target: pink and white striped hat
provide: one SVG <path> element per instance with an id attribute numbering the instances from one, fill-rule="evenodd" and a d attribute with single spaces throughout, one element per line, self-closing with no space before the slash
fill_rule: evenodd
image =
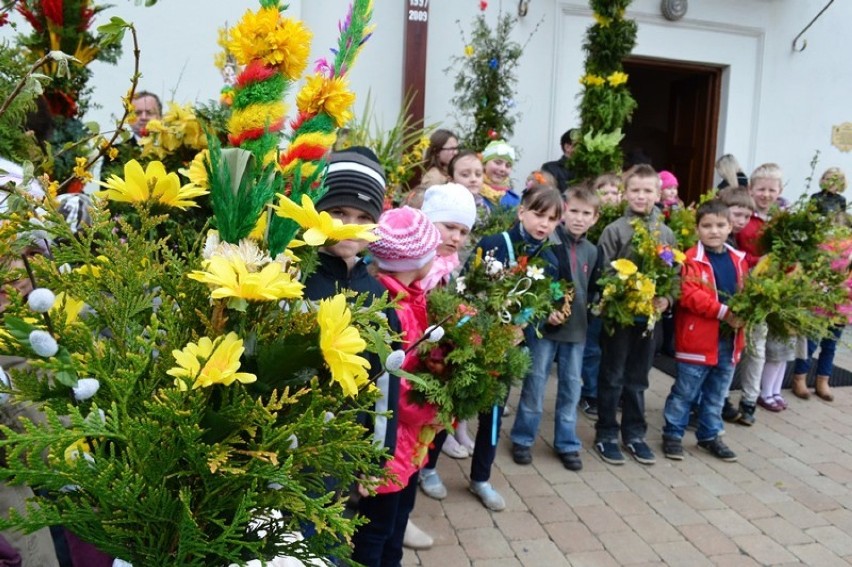
<path id="1" fill-rule="evenodd" d="M 433 259 L 441 239 L 439 231 L 422 211 L 406 206 L 400 208 L 387 210 L 380 217 L 375 232 L 379 237 L 378 241 L 369 244 L 369 248 L 379 269 L 391 272 L 399 272 L 419 269 Z"/>

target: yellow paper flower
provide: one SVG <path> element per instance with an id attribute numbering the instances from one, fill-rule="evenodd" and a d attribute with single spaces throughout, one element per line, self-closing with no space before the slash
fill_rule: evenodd
<path id="1" fill-rule="evenodd" d="M 241 20 L 231 31 L 226 47 L 240 65 L 245 65 L 257 58 L 267 65 L 278 66 L 284 74 L 292 80 L 299 78 L 307 65 L 312 35 L 299 21 L 282 17 L 277 8 L 267 7 L 255 12 L 247 11 Z"/>
<path id="2" fill-rule="evenodd" d="M 611 19 L 596 12 L 593 13 L 593 17 L 597 24 L 598 24 L 602 27 L 608 27 L 611 23 Z"/>
<path id="3" fill-rule="evenodd" d="M 611 262 L 611 266 L 615 269 L 621 279 L 625 279 L 630 276 L 634 274 L 638 271 L 638 267 L 631 261 L 627 259 L 622 258 Z"/>
<path id="4" fill-rule="evenodd" d="M 277 262 L 268 263 L 258 272 L 250 273 L 244 261 L 237 256 L 226 257 L 214 256 L 204 264 L 206 271 L 193 271 L 187 276 L 191 279 L 208 284 L 213 287 L 211 298 L 218 299 L 230 297 L 253 301 L 271 301 L 285 299 L 301 298 L 304 286 L 283 270 L 283 266 Z"/>
<path id="5" fill-rule="evenodd" d="M 683 264 L 686 260 L 686 256 L 681 250 L 677 249 L 672 249 L 673 254 L 674 258 L 674 261 L 679 264 Z"/>
<path id="6" fill-rule="evenodd" d="M 98 196 L 117 202 L 140 203 L 151 201 L 159 204 L 184 210 L 189 207 L 199 206 L 194 202 L 195 198 L 208 193 L 206 189 L 189 184 L 182 187 L 176 173 L 166 173 L 164 165 L 158 161 L 150 162 L 145 169 L 135 160 L 131 160 L 124 165 L 124 180 L 113 174 L 106 182 L 99 183 L 107 190 L 97 192 Z"/>
<path id="7" fill-rule="evenodd" d="M 302 112 L 310 114 L 316 114 L 320 112 L 325 112 L 334 120 L 338 128 L 344 126 L 353 116 L 350 110 L 356 96 L 349 90 L 347 81 L 341 77 L 328 78 L 319 74 L 315 74 L 307 80 L 297 97 L 297 108 Z"/>
<path id="8" fill-rule="evenodd" d="M 467 57 L 471 57 L 474 55 L 475 51 L 474 46 L 469 44 L 467 45 L 466 45 L 464 49 L 465 55 Z"/>
<path id="9" fill-rule="evenodd" d="M 205 149 L 198 153 L 193 159 L 188 168 L 182 168 L 177 171 L 189 180 L 191 184 L 204 189 L 209 189 L 209 182 L 205 163 L 209 163 L 209 150 Z"/>
<path id="10" fill-rule="evenodd" d="M 50 311 L 51 316 L 55 317 L 64 316 L 65 324 L 68 325 L 76 321 L 81 311 L 85 304 L 84 301 L 76 299 L 65 294 L 65 292 L 61 292 L 56 295 L 54 306 Z"/>
<path id="11" fill-rule="evenodd" d="M 350 326 L 351 312 L 342 293 L 329 299 L 321 300 L 318 308 L 317 319 L 320 329 L 320 345 L 323 356 L 334 380 L 340 384 L 345 394 L 351 397 L 356 396 L 360 387 L 368 383 L 369 379 L 368 373 L 369 363 L 366 359 L 357 355 L 366 349 L 366 343 L 361 337 L 355 327 Z"/>
<path id="12" fill-rule="evenodd" d="M 87 165 L 88 161 L 86 157 L 75 157 L 75 165 L 73 169 L 74 176 L 81 180 L 83 183 L 87 183 L 93 179 L 92 173 L 87 169 Z"/>
<path id="13" fill-rule="evenodd" d="M 616 87 L 627 82 L 628 80 L 628 75 L 622 72 L 616 71 L 611 74 L 607 77 L 607 81 L 612 87 Z"/>
<path id="14" fill-rule="evenodd" d="M 606 82 L 604 78 L 596 75 L 591 74 L 587 74 L 580 79 L 580 83 L 589 86 L 602 86 Z"/>
<path id="15" fill-rule="evenodd" d="M 351 239 L 359 239 L 371 242 L 379 239 L 372 231 L 377 225 L 373 224 L 353 225 L 345 225 L 338 219 L 333 218 L 325 211 L 317 212 L 312 201 L 309 196 L 303 194 L 301 208 L 285 195 L 279 194 L 280 200 L 275 209 L 277 215 L 283 217 L 292 219 L 304 229 L 303 240 L 311 246 L 320 246 L 329 241 L 339 241 Z"/>
<path id="16" fill-rule="evenodd" d="M 237 381 L 243 383 L 255 382 L 257 378 L 254 374 L 237 372 L 240 366 L 240 358 L 244 351 L 243 342 L 235 333 L 231 332 L 225 336 L 218 338 L 214 341 L 207 337 L 202 337 L 197 344 L 190 342 L 184 349 L 171 351 L 178 365 L 166 372 L 176 378 L 175 383 L 181 390 L 186 390 L 188 382 L 192 384 L 192 389 L 211 386 L 217 384 L 228 386 Z"/>

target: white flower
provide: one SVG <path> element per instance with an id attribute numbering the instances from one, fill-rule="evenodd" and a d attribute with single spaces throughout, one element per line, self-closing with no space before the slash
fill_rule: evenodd
<path id="1" fill-rule="evenodd" d="M 430 342 L 436 343 L 442 339 L 445 333 L 444 329 L 440 326 L 435 325 L 426 329 L 426 333 L 428 336 L 426 340 Z"/>
<path id="2" fill-rule="evenodd" d="M 328 423 L 335 418 L 335 414 L 329 411 L 324 412 L 324 423 Z"/>
<path id="3" fill-rule="evenodd" d="M 279 483 L 275 482 L 272 482 L 267 485 L 269 489 L 278 491 L 282 489 L 283 485 Z"/>
<path id="4" fill-rule="evenodd" d="M 541 280 L 545 278 L 544 268 L 537 266 L 528 266 L 526 271 L 526 275 L 533 280 Z"/>
<path id="5" fill-rule="evenodd" d="M 486 274 L 490 276 L 494 276 L 499 274 L 503 271 L 504 267 L 502 263 L 498 260 L 493 260 L 489 262 L 486 268 Z"/>
<path id="6" fill-rule="evenodd" d="M 389 354 L 385 361 L 385 366 L 386 370 L 390 372 L 394 372 L 398 371 L 401 367 L 404 361 L 405 357 L 405 352 L 402 350 L 395 350 Z"/>
<path id="7" fill-rule="evenodd" d="M 132 564 L 128 562 L 121 559 L 116 558 L 113 562 L 112 567 L 132 567 Z"/>
<path id="8" fill-rule="evenodd" d="M 56 297 L 52 291 L 46 288 L 36 288 L 28 295 L 28 305 L 31 310 L 38 313 L 46 313 L 52 308 L 56 300 Z"/>
<path id="9" fill-rule="evenodd" d="M 87 400 L 95 395 L 99 388 L 100 384 L 98 380 L 94 378 L 82 378 L 77 380 L 77 385 L 72 388 L 76 401 L 82 401 Z"/>
<path id="10" fill-rule="evenodd" d="M 463 276 L 456 279 L 456 293 L 461 294 L 465 292 L 466 288 L 465 277 Z"/>
<path id="11" fill-rule="evenodd" d="M 33 351 L 39 356 L 47 358 L 54 356 L 58 351 L 58 345 L 55 339 L 47 331 L 39 330 L 35 330 L 30 333 L 29 338 L 30 345 Z"/>
<path id="12" fill-rule="evenodd" d="M 295 434 L 291 434 L 288 438 L 290 442 L 289 449 L 293 450 L 297 449 L 299 446 L 299 442 L 297 437 Z"/>
<path id="13" fill-rule="evenodd" d="M 73 270 L 72 266 L 68 263 L 63 263 L 65 264 L 60 265 L 58 269 L 60 274 L 70 274 Z"/>
<path id="14" fill-rule="evenodd" d="M 258 247 L 255 241 L 247 238 L 240 241 L 238 245 L 220 241 L 218 231 L 212 230 L 208 232 L 202 255 L 207 261 L 214 256 L 222 257 L 227 259 L 238 258 L 244 262 L 249 272 L 256 272 L 271 261 L 271 257 Z"/>

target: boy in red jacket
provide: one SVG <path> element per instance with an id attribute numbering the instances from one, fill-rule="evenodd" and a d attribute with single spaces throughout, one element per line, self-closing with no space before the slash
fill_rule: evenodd
<path id="1" fill-rule="evenodd" d="M 682 442 L 692 405 L 700 395 L 697 432 L 698 446 L 723 461 L 736 461 L 736 454 L 722 442 L 720 435 L 723 429 L 722 412 L 723 404 L 744 346 L 742 323 L 726 306 L 726 300 L 742 287 L 747 268 L 745 254 L 726 244 L 731 228 L 728 207 L 720 201 L 714 200 L 701 205 L 695 213 L 699 243 L 687 251 L 682 273 L 681 296 L 675 319 L 675 357 L 678 362 L 677 378 L 666 401 L 664 410 L 663 451 L 666 458 L 680 460 L 684 457 Z"/>

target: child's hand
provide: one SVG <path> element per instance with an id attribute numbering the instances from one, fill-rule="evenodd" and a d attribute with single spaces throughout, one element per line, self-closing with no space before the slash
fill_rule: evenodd
<path id="1" fill-rule="evenodd" d="M 654 297 L 653 302 L 654 307 L 657 312 L 661 313 L 667 310 L 669 306 L 669 300 L 664 297 Z"/>
<path id="2" fill-rule="evenodd" d="M 554 311 L 548 316 L 547 323 L 551 325 L 556 326 L 560 325 L 565 322 L 566 316 L 560 311 Z"/>
<path id="3" fill-rule="evenodd" d="M 374 476 L 370 476 L 362 479 L 362 481 L 357 484 L 357 489 L 359 494 L 363 497 L 367 497 L 375 493 L 375 489 L 379 482 L 379 478 Z"/>
<path id="4" fill-rule="evenodd" d="M 728 310 L 723 318 L 723 320 L 733 328 L 738 329 L 744 326 L 745 322 L 734 314 L 734 313 Z"/>

